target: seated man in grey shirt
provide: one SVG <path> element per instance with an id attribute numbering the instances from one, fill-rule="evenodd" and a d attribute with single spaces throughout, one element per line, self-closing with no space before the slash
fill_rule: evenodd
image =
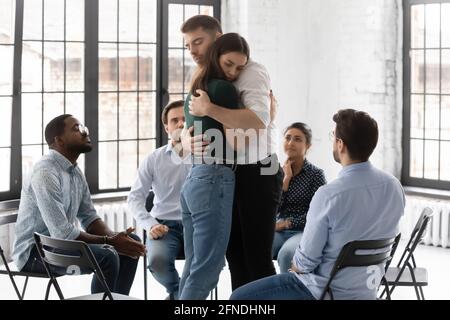
<path id="1" fill-rule="evenodd" d="M 405 198 L 402 186 L 396 178 L 376 168 L 368 161 L 378 142 L 378 125 L 367 113 L 353 110 L 341 110 L 332 119 L 337 123 L 333 135 L 333 153 L 335 160 L 343 166 L 338 178 L 327 185 L 320 187 L 312 199 L 303 236 L 294 256 L 291 272 L 266 278 L 247 285 L 233 292 L 231 299 L 248 299 L 252 300 L 267 299 L 303 300 L 320 298 L 336 260 L 343 246 L 349 242 L 359 240 L 375 240 L 393 238 L 399 233 L 399 221 L 404 212 Z M 331 289 L 335 299 L 376 299 L 377 289 L 384 272 L 384 266 L 379 265 L 380 275 L 375 286 L 367 280 L 374 275 L 365 267 L 346 268 L 337 273 L 331 284 Z"/>
<path id="2" fill-rule="evenodd" d="M 34 244 L 33 236 L 34 232 L 60 239 L 85 241 L 89 246 L 100 266 L 111 291 L 122 294 L 128 295 L 133 282 L 138 262 L 138 257 L 145 254 L 145 246 L 139 242 L 139 238 L 132 234 L 132 228 L 119 233 L 112 232 L 98 216 L 91 200 L 89 189 L 84 176 L 76 162 L 80 154 L 88 152 L 92 149 L 88 128 L 84 126 L 76 119 L 70 115 L 65 114 L 57 117 L 50 121 L 45 129 L 45 138 L 51 151 L 36 163 L 29 178 L 23 185 L 15 232 L 16 236 L 13 252 L 13 258 L 19 270 L 27 272 L 40 273 L 46 273 L 45 269 Z M 102 286 L 94 275 L 91 287 L 92 294 L 104 291 Z M 58 274 L 66 274 L 66 270 L 57 268 L 53 270 Z M 81 231 L 76 224 L 77 218 L 85 231 Z M 83 273 L 90 273 L 90 270 L 79 270 Z"/>

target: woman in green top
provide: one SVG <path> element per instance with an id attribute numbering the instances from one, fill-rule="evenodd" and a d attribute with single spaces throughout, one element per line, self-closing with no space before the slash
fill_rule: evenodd
<path id="1" fill-rule="evenodd" d="M 194 117 L 189 114 L 189 105 L 192 94 L 196 94 L 198 90 L 206 91 L 213 103 L 224 107 L 236 109 L 239 104 L 238 93 L 231 82 L 237 79 L 240 73 L 245 67 L 249 58 L 249 48 L 245 39 L 235 33 L 223 34 L 212 46 L 207 54 L 205 63 L 199 69 L 193 79 L 190 93 L 185 102 L 185 108 L 186 128 L 194 127 L 194 135 L 204 134 L 211 138 L 210 147 L 205 156 L 193 157 L 193 166 L 181 191 L 181 205 L 184 230 L 185 265 L 180 283 L 180 300 L 195 300 L 206 299 L 209 293 L 217 284 L 221 270 L 225 264 L 225 255 L 230 233 L 234 191 L 235 178 L 233 169 L 234 165 L 234 146 L 227 143 L 228 139 L 231 143 L 235 138 L 226 137 L 226 128 L 220 123 L 209 117 Z"/>

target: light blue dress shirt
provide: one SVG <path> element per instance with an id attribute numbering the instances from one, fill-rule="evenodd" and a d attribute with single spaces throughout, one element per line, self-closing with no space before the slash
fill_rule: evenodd
<path id="1" fill-rule="evenodd" d="M 166 220 L 181 220 L 181 214 L 180 199 L 181 189 L 184 183 L 192 165 L 190 155 L 182 160 L 173 149 L 172 143 L 169 144 L 156 150 L 145 158 L 142 162 L 139 168 L 137 177 L 128 197 L 128 205 L 134 216 L 138 225 L 147 230 L 159 222 L 155 219 Z M 155 193 L 154 205 L 150 213 L 145 208 L 146 199 L 151 189 Z"/>
<path id="2" fill-rule="evenodd" d="M 321 296 L 335 262 L 343 246 L 350 241 L 361 240 L 375 240 L 395 237 L 399 232 L 399 221 L 404 212 L 405 202 L 404 192 L 400 183 L 396 178 L 373 167 L 369 162 L 344 167 L 336 180 L 318 189 L 311 203 L 303 236 L 294 256 L 293 263 L 303 274 L 296 275 L 318 300 Z M 371 276 L 376 276 L 371 268 L 361 267 L 351 267 L 339 271 L 332 282 L 331 289 L 335 299 L 376 299 L 377 286 L 371 283 Z M 379 274 L 384 275 L 384 266 L 378 266 Z"/>
<path id="3" fill-rule="evenodd" d="M 78 166 L 73 164 L 65 157 L 55 150 L 50 150 L 34 167 L 28 180 L 24 181 L 21 196 L 17 222 L 15 228 L 15 238 L 13 253 L 13 258 L 20 271 L 28 260 L 34 241 L 33 234 L 36 232 L 56 238 L 61 239 L 73 240 L 79 237 L 81 231 L 75 222 L 77 218 L 85 231 L 92 222 L 100 218 L 97 214 L 91 199 L 89 188 L 85 178 Z"/>

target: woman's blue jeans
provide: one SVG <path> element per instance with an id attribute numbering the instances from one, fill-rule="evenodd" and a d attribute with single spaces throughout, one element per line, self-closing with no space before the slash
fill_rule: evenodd
<path id="1" fill-rule="evenodd" d="M 199 300 L 206 299 L 210 291 L 216 287 L 220 273 L 225 264 L 225 255 L 230 235 L 234 193 L 235 177 L 233 170 L 229 167 L 222 165 L 194 165 L 189 174 L 181 192 L 181 200 L 182 218 L 184 229 L 185 264 L 180 283 L 180 300 Z"/>

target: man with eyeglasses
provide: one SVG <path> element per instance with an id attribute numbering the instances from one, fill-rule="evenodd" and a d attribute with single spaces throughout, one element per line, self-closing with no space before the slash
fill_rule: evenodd
<path id="1" fill-rule="evenodd" d="M 14 245 L 13 257 L 18 269 L 25 272 L 47 273 L 34 244 L 33 236 L 35 232 L 60 239 L 84 241 L 88 244 L 98 263 L 112 292 L 128 295 L 134 279 L 139 257 L 144 255 L 145 247 L 133 233 L 133 229 L 129 228 L 125 231 L 118 233 L 112 232 L 96 213 L 85 177 L 77 165 L 77 160 L 80 154 L 90 152 L 92 147 L 88 128 L 71 115 L 65 114 L 55 118 L 49 122 L 45 129 L 45 138 L 50 150 L 49 154 L 43 156 L 35 165 L 30 176 L 23 185 L 15 232 L 16 238 Z M 105 291 L 102 286 L 94 275 L 91 286 L 92 293 L 97 293 Z M 71 273 L 63 268 L 55 268 L 54 272 L 61 275 Z M 80 269 L 82 275 L 93 271 Z M 77 219 L 84 230 L 83 232 L 76 223 Z"/>

